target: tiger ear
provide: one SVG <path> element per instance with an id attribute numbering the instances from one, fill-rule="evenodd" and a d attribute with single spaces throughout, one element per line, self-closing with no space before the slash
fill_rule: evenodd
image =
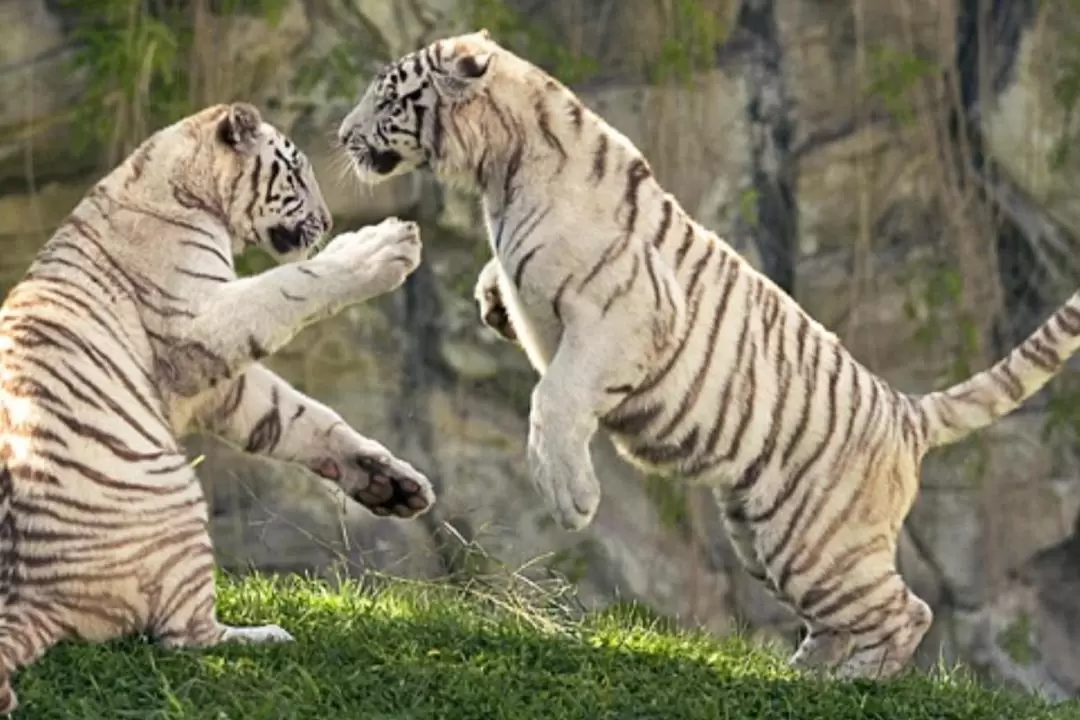
<path id="1" fill-rule="evenodd" d="M 245 154 L 253 151 L 256 139 L 260 133 L 262 122 L 260 113 L 253 105 L 243 102 L 237 102 L 230 105 L 227 115 L 218 125 L 217 134 L 219 140 L 234 151 Z"/>
<path id="2" fill-rule="evenodd" d="M 449 61 L 442 71 L 435 75 L 435 84 L 438 91 L 446 97 L 455 100 L 463 99 L 480 87 L 487 76 L 494 60 L 493 53 L 486 51 L 475 51 L 470 49 L 462 51 Z"/>

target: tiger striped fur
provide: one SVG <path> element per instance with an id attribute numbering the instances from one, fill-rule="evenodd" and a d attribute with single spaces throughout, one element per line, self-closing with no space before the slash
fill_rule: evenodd
<path id="1" fill-rule="evenodd" d="M 331 228 L 331 218 L 306 156 L 247 103 L 210 107 L 156 133 L 90 191 L 45 245 L 0 309 L 0 715 L 17 706 L 9 676 L 65 637 L 97 641 L 146 630 L 167 646 L 201 646 L 220 642 L 289 640 L 289 634 L 278 626 L 229 627 L 215 616 L 214 563 L 203 493 L 178 439 L 191 429 L 206 429 L 251 452 L 299 463 L 338 483 L 345 492 L 379 515 L 415 516 L 435 502 L 429 480 L 377 442 L 360 435 L 329 408 L 300 393 L 257 361 L 281 348 L 300 328 L 345 306 L 395 289 L 420 262 L 418 227 L 395 219 L 334 238 L 316 258 L 303 260 Z M 254 277 L 237 280 L 232 255 L 257 244 L 286 264 Z"/>
<path id="2" fill-rule="evenodd" d="M 932 622 L 932 612 L 897 573 L 897 537 L 915 496 L 922 458 L 933 447 L 956 441 L 1010 411 L 1044 384 L 1080 345 L 1080 295 L 1069 300 L 1041 329 L 997 365 L 950 389 L 921 396 L 899 393 L 849 355 L 837 338 L 715 235 L 698 224 L 656 180 L 647 161 L 628 139 L 585 107 L 570 90 L 481 31 L 440 40 L 399 59 L 380 72 L 339 128 L 339 140 L 361 180 L 374 184 L 424 165 L 446 180 L 475 187 L 482 195 L 493 258 L 481 271 L 475 294 L 483 321 L 521 346 L 541 376 L 531 396 L 527 459 L 533 484 L 565 528 L 584 528 L 594 516 L 601 496 L 588 449 L 595 431 L 604 428 L 624 455 L 646 469 L 679 475 L 714 487 L 733 544 L 748 571 L 804 620 L 808 632 L 791 660 L 798 667 L 834 670 L 838 676 L 892 676 L 906 664 Z"/>

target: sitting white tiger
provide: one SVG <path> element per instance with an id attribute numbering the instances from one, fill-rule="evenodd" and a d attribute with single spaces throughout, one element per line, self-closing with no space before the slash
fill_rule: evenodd
<path id="1" fill-rule="evenodd" d="M 435 501 L 429 480 L 377 442 L 354 431 L 334 411 L 299 392 L 257 362 L 282 347 L 306 324 L 399 286 L 419 263 L 421 250 L 417 225 L 392 219 L 356 232 L 340 234 L 315 258 L 303 260 L 331 228 L 331 218 L 307 158 L 248 103 L 210 107 L 156 133 L 90 191 L 42 249 L 22 281 L 8 294 L 0 315 L 0 715 L 17 707 L 9 676 L 65 637 L 102 641 L 127 632 L 147 631 L 169 646 L 291 639 L 280 627 L 229 627 L 215 616 L 214 565 L 203 492 L 177 438 L 200 426 L 252 452 L 300 463 L 330 479 L 376 514 L 409 517 L 423 512 Z M 254 277 L 236 279 L 232 256 L 249 246 L 261 246 L 286 264 Z"/>
<path id="2" fill-rule="evenodd" d="M 572 92 L 534 65 L 501 47 L 483 31 L 439 40 L 394 62 L 378 74 L 339 129 L 339 139 L 362 180 L 374 184 L 426 164 L 441 178 L 471 185 L 481 191 L 494 259 L 481 273 L 476 292 L 483 320 L 520 344 L 541 376 L 531 398 L 528 462 L 534 483 L 562 526 L 581 529 L 592 520 L 601 496 L 587 448 L 598 427 L 608 430 L 624 454 L 643 466 L 709 483 L 715 488 L 734 545 L 748 570 L 804 620 L 809 633 L 792 659 L 798 665 L 836 667 L 845 676 L 891 675 L 905 665 L 931 623 L 931 608 L 911 591 L 895 568 L 896 539 L 917 491 L 920 463 L 928 449 L 955 441 L 1010 411 L 1044 384 L 1080 345 L 1080 297 L 1074 296 L 1031 337 L 997 365 L 950 389 L 917 397 L 899 392 L 856 362 L 835 337 L 715 235 L 696 223 L 658 183 L 647 162 L 629 140 L 584 106 Z"/>

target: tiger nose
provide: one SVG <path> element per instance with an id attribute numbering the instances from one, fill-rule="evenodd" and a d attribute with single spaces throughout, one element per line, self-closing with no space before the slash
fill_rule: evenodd
<path id="1" fill-rule="evenodd" d="M 346 147 L 352 135 L 352 129 L 344 124 L 338 129 L 337 137 L 339 146 Z"/>

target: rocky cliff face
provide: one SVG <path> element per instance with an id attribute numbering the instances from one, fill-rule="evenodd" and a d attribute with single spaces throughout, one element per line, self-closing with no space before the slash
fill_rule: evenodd
<path id="1" fill-rule="evenodd" d="M 474 318 L 470 287 L 485 256 L 474 202 L 416 175 L 370 193 L 342 180 L 326 140 L 377 62 L 482 20 L 498 35 L 515 9 L 534 31 L 509 35 L 556 65 L 564 60 L 552 47 L 594 58 L 593 72 L 576 85 L 585 101 L 638 143 L 670 190 L 700 219 L 770 266 L 746 208 L 765 209 L 757 223 L 799 222 L 778 233 L 795 246 L 794 294 L 869 366 L 905 390 L 925 390 L 986 363 L 1016 338 L 1001 258 L 1018 242 L 1056 259 L 1027 310 L 1037 316 L 1068 293 L 1080 207 L 1074 197 L 1075 160 L 1052 167 L 1049 152 L 1075 128 L 1054 92 L 1059 58 L 1080 16 L 1057 4 L 989 3 L 994 56 L 980 95 L 969 92 L 957 59 L 978 34 L 964 31 L 965 0 L 884 4 L 787 0 L 783 3 L 700 1 L 698 17 L 673 17 L 668 4 L 643 0 L 527 2 L 280 0 L 272 22 L 261 15 L 198 15 L 205 47 L 192 71 L 205 101 L 247 96 L 309 149 L 342 229 L 393 213 L 418 217 L 426 226 L 426 263 L 401 290 L 308 330 L 269 364 L 423 469 L 439 484 L 438 511 L 416 524 L 374 519 L 297 468 L 248 457 L 207 437 L 190 442 L 212 503 L 215 541 L 224 566 L 327 573 L 371 569 L 426 578 L 485 566 L 555 568 L 573 579 L 590 606 L 630 597 L 717 633 L 748 623 L 765 637 L 792 643 L 797 626 L 737 566 L 708 493 L 640 476 L 620 461 L 602 437 L 593 448 L 605 495 L 595 525 L 579 535 L 562 532 L 545 516 L 524 474 L 527 397 L 535 377 L 519 352 L 482 332 Z M 1074 439 L 1044 433 L 1053 406 L 1037 402 L 966 444 L 932 456 L 901 547 L 901 568 L 938 614 L 920 656 L 924 665 L 963 657 L 996 675 L 1061 696 L 1079 691 L 1080 554 L 1076 532 L 1080 487 Z M 8 0 L 0 9 L 0 188 L 0 279 L 7 288 L 99 170 L 73 152 L 69 138 L 90 77 L 70 69 L 77 27 L 69 5 L 47 0 Z M 671 49 L 672 35 L 700 28 L 703 18 L 720 21 L 715 62 L 677 81 L 658 82 L 650 71 Z M 119 153 L 145 130 L 138 112 L 120 108 L 123 123 L 109 139 Z M 957 141 L 958 127 L 977 136 L 978 146 Z"/>

